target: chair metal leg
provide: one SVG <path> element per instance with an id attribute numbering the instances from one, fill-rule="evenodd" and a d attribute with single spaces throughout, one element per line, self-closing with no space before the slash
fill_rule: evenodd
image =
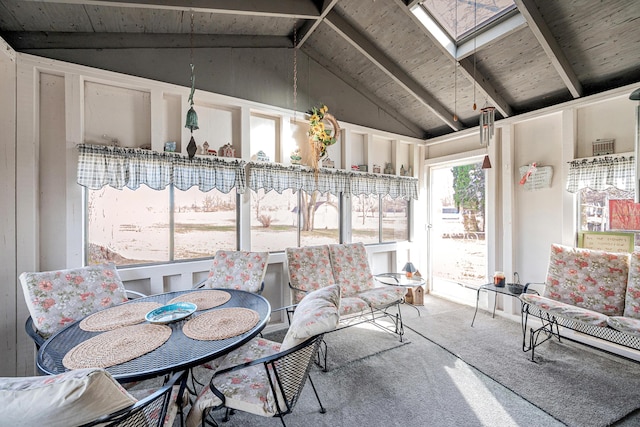
<path id="1" fill-rule="evenodd" d="M 326 413 L 326 410 L 322 404 L 318 394 L 315 386 L 311 378 L 311 376 L 309 376 L 308 379 L 312 387 L 314 393 L 319 404 L 320 408 L 320 413 Z"/>

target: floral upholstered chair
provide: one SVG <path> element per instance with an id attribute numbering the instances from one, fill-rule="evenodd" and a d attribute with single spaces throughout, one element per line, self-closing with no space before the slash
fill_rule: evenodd
<path id="1" fill-rule="evenodd" d="M 299 303 L 307 293 L 336 283 L 332 272 L 328 246 L 324 245 L 318 246 L 296 247 L 286 249 L 290 285 L 292 293 L 292 303 L 295 304 Z"/>
<path id="2" fill-rule="evenodd" d="M 160 388 L 139 391 L 144 397 L 138 398 L 123 388 L 107 371 L 97 368 L 88 368 L 69 371 L 55 376 L 22 377 L 0 378 L 0 401 L 4 402 L 0 408 L 0 418 L 2 425 L 21 425 L 59 427 L 77 426 L 86 427 L 96 425 L 125 426 L 171 427 L 177 415 L 182 416 L 180 396 L 184 396 L 185 372 L 175 374 Z"/>
<path id="3" fill-rule="evenodd" d="M 329 245 L 329 250 L 332 268 L 336 283 L 340 284 L 342 290 L 343 304 L 345 304 L 345 297 L 365 301 L 366 305 L 373 309 L 383 308 L 390 305 L 399 303 L 407 292 L 406 287 L 386 285 L 382 287 L 376 287 L 369 263 L 365 246 L 361 243 L 352 243 L 350 244 L 335 244 Z"/>
<path id="4" fill-rule="evenodd" d="M 32 337 L 38 346 L 48 337 L 66 326 L 99 310 L 127 301 L 127 291 L 124 286 L 113 263 L 97 265 L 71 269 L 42 272 L 24 272 L 19 277 L 26 303 L 30 313 L 26 326 L 27 333 Z"/>
<path id="5" fill-rule="evenodd" d="M 202 285 L 203 287 L 214 288 L 222 288 L 243 290 L 254 293 L 261 293 L 264 287 L 264 278 L 268 264 L 269 252 L 228 251 L 222 250 L 218 250 L 214 256 L 208 277 Z"/>
<path id="6" fill-rule="evenodd" d="M 279 417 L 284 425 L 283 417 L 292 411 L 308 378 L 319 404 L 321 413 L 325 412 L 314 385 L 309 376 L 309 368 L 314 361 L 324 333 L 336 329 L 339 319 L 340 288 L 337 284 L 310 292 L 299 304 L 294 314 L 289 328 L 282 344 L 262 338 L 255 338 L 243 346 L 226 355 L 207 386 L 202 389 L 192 406 L 187 417 L 187 427 L 204 426 L 208 417 L 213 417 L 212 410 L 222 408 L 239 410 L 266 417 Z"/>

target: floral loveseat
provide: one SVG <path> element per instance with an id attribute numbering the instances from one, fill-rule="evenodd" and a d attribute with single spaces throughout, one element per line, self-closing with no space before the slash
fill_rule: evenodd
<path id="1" fill-rule="evenodd" d="M 398 335 L 402 342 L 403 326 L 399 305 L 406 292 L 406 288 L 399 286 L 388 286 L 376 287 L 369 264 L 366 249 L 362 243 L 351 243 L 313 246 L 286 249 L 289 283 L 292 293 L 292 303 L 297 304 L 311 291 L 336 284 L 340 285 L 341 291 L 339 329 L 365 322 L 372 322 Z M 387 307 L 398 306 L 397 314 L 387 313 Z M 392 321 L 392 327 L 378 321 L 383 318 Z"/>
<path id="2" fill-rule="evenodd" d="M 531 350 L 533 361 L 535 347 L 554 336 L 560 339 L 560 327 L 567 328 L 601 339 L 640 351 L 640 252 L 629 253 L 618 253 L 565 246 L 557 244 L 552 244 L 545 288 L 543 295 L 524 293 L 520 296 L 522 303 L 523 351 Z M 528 320 L 532 316 L 542 320 L 542 325 L 536 329 L 527 327 Z"/>

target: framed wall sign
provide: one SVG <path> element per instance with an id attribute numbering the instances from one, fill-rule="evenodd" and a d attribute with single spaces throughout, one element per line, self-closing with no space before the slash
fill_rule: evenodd
<path id="1" fill-rule="evenodd" d="M 578 247 L 592 249 L 614 252 L 633 252 L 634 248 L 634 233 L 630 232 L 608 232 L 586 231 L 578 232 Z"/>

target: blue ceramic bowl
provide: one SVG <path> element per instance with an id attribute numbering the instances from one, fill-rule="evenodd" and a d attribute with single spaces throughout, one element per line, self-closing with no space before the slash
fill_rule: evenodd
<path id="1" fill-rule="evenodd" d="M 169 304 L 158 308 L 151 311 L 146 314 L 145 319 L 151 323 L 160 324 L 164 324 L 169 323 L 186 318 L 195 312 L 197 308 L 195 304 L 187 302 L 179 302 L 177 303 Z"/>

